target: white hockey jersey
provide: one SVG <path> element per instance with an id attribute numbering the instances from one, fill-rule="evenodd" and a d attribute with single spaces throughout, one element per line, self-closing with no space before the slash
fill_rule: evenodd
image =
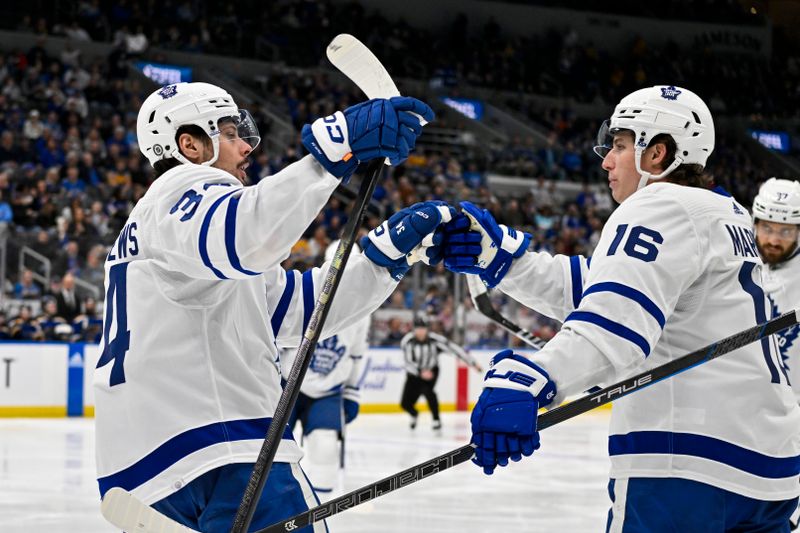
<path id="1" fill-rule="evenodd" d="M 301 385 L 301 392 L 312 398 L 319 398 L 340 392 L 347 388 L 353 391 L 358 390 L 358 383 L 363 360 L 368 348 L 367 337 L 371 321 L 369 316 L 355 324 L 319 342 L 313 354 L 306 374 Z M 282 372 L 286 378 L 295 359 L 297 348 L 292 347 L 284 350 L 282 358 Z"/>
<path id="2" fill-rule="evenodd" d="M 226 172 L 205 166 L 181 165 L 160 176 L 132 211 L 106 261 L 106 297 L 102 353 L 94 377 L 98 479 L 101 495 L 114 486 L 124 487 L 148 504 L 162 499 L 209 470 L 230 463 L 255 461 L 281 393 L 278 344 L 298 345 L 328 268 L 285 272 L 279 265 L 339 183 L 309 156 L 253 187 L 244 187 Z M 359 254 L 349 260 L 322 334 L 327 336 L 368 314 L 389 296 L 396 285 L 389 273 Z M 302 455 L 287 429 L 275 459 L 280 462 L 297 462 Z"/>
<path id="3" fill-rule="evenodd" d="M 725 194 L 667 183 L 649 185 L 628 198 L 610 217 L 591 259 L 529 253 L 515 262 L 499 288 L 521 302 L 564 322 L 563 329 L 533 358 L 545 368 L 558 386 L 559 400 L 599 384 L 609 384 L 667 362 L 717 340 L 768 319 L 767 299 L 762 288 L 762 264 L 756 248 L 750 216 L 742 206 Z M 788 500 L 800 494 L 800 412 L 780 361 L 774 336 L 644 389 L 613 403 L 609 442 L 613 478 L 640 477 L 678 477 L 702 482 L 761 500 Z"/>
<path id="4" fill-rule="evenodd" d="M 764 287 L 769 297 L 774 317 L 794 309 L 800 309 L 800 247 L 787 260 L 777 265 L 765 265 Z M 792 386 L 794 390 L 798 403 L 800 403 L 800 326 L 795 326 L 778 334 L 778 341 L 782 362 L 786 368 Z"/>

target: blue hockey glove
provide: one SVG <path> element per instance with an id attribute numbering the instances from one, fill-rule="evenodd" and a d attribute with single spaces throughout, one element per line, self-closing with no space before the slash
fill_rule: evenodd
<path id="1" fill-rule="evenodd" d="M 471 442 L 476 445 L 474 463 L 482 467 L 486 474 L 492 474 L 496 466 L 506 466 L 509 460 L 518 461 L 524 456 L 529 456 L 541 445 L 536 425 L 538 408 L 549 405 L 556 394 L 556 388 L 545 370 L 509 349 L 496 354 L 485 377 L 483 390 L 471 415 L 472 437 Z"/>
<path id="2" fill-rule="evenodd" d="M 456 216 L 453 221 L 444 227 L 444 242 L 442 252 L 445 266 L 455 272 L 473 274 L 478 274 L 485 284 L 491 288 L 496 286 L 508 271 L 514 259 L 520 257 L 529 247 L 531 238 L 529 234 L 517 231 L 502 224 L 498 224 L 488 210 L 482 210 L 470 202 L 461 202 L 462 214 Z"/>
<path id="3" fill-rule="evenodd" d="M 426 103 L 411 97 L 393 97 L 389 99 L 373 99 L 337 112 L 330 116 L 317 119 L 311 124 L 304 124 L 301 134 L 303 144 L 325 169 L 336 177 L 347 178 L 355 171 L 358 163 L 375 158 L 389 158 L 391 164 L 396 166 L 406 160 L 423 128 L 417 115 L 427 122 L 434 120 L 434 112 Z"/>
<path id="4" fill-rule="evenodd" d="M 455 214 L 455 209 L 441 201 L 428 201 L 415 204 L 396 213 L 361 239 L 361 245 L 364 254 L 376 264 L 387 268 L 394 279 L 399 281 L 414 263 L 420 260 L 429 264 L 435 264 L 440 258 L 440 246 L 442 235 L 435 233 L 440 224 L 450 221 Z"/>

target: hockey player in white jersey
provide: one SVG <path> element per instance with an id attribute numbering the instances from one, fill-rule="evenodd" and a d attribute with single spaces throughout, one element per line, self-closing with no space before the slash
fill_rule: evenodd
<path id="1" fill-rule="evenodd" d="M 301 422 L 304 442 L 307 452 L 303 460 L 303 464 L 315 491 L 322 499 L 327 500 L 340 490 L 340 443 L 344 447 L 345 426 L 355 420 L 359 412 L 360 396 L 360 380 L 363 367 L 363 360 L 368 348 L 367 338 L 372 317 L 367 316 L 356 323 L 319 342 L 313 354 L 288 426 L 294 430 L 297 420 Z M 296 356 L 296 347 L 285 349 L 282 361 L 282 372 L 287 376 Z M 328 248 L 325 255 L 326 262 L 332 260 L 339 241 L 334 241 Z M 360 252 L 358 244 L 353 245 L 353 256 Z"/>
<path id="2" fill-rule="evenodd" d="M 800 308 L 800 249 L 798 245 L 798 235 L 800 231 L 800 182 L 781 179 L 771 178 L 762 185 L 753 203 L 753 214 L 757 247 L 765 266 L 764 287 L 772 305 L 772 316 L 777 316 L 787 311 Z M 782 362 L 786 367 L 796 396 L 800 404 L 800 337 L 800 327 L 796 326 L 777 334 Z"/>
<path id="3" fill-rule="evenodd" d="M 690 90 L 673 86 L 654 86 L 625 96 L 599 133 L 597 151 L 607 172 L 612 196 L 620 205 L 608 220 L 591 259 L 526 252 L 531 237 L 496 223 L 490 213 L 462 203 L 466 217 L 454 220 L 445 240 L 445 263 L 453 270 L 476 274 L 524 304 L 563 322 L 563 328 L 531 361 L 506 350 L 496 355 L 471 419 L 477 462 L 488 473 L 539 448 L 536 420 L 538 407 L 552 406 L 595 385 L 611 383 L 659 365 L 723 337 L 765 321 L 769 317 L 762 281 L 762 267 L 747 210 L 720 188 L 711 189 L 703 168 L 714 147 L 714 126 L 707 105 Z M 607 532 L 786 532 L 800 492 L 800 412 L 779 359 L 775 338 L 769 338 L 619 400 L 614 404 L 609 436 L 611 506 Z"/>
<path id="4" fill-rule="evenodd" d="M 281 393 L 278 346 L 296 346 L 309 319 L 328 265 L 305 272 L 285 271 L 279 265 L 343 178 L 347 178 L 361 161 L 388 158 L 396 165 L 407 157 L 422 129 L 414 112 L 430 122 L 434 114 L 424 102 L 408 97 L 370 100 L 304 126 L 301 139 L 311 154 L 254 186 L 243 186 L 248 157 L 260 140 L 253 120 L 224 89 L 205 83 L 184 83 L 162 87 L 142 103 L 137 125 L 138 145 L 159 176 L 134 209 L 107 257 L 103 348 L 94 377 L 98 481 L 101 495 L 112 487 L 121 487 L 180 523 L 201 531 L 228 531 Z M 407 255 L 452 212 L 440 205 L 427 203 L 402 210 L 366 238 L 364 253 L 354 255 L 348 263 L 322 334 L 326 337 L 367 315 L 389 296 L 408 267 Z M 317 499 L 298 465 L 301 453 L 287 427 L 251 526 L 263 527 L 315 504 Z"/>
<path id="5" fill-rule="evenodd" d="M 798 245 L 798 235 L 800 231 L 800 182 L 782 179 L 770 178 L 761 187 L 753 202 L 753 213 L 756 242 L 761 257 L 765 265 L 764 284 L 772 309 L 772 317 L 787 311 L 800 308 L 800 249 Z M 778 334 L 777 339 L 782 362 L 786 369 L 797 400 L 800 404 L 800 337 L 800 327 L 795 326 Z M 800 505 L 790 518 L 793 532 L 800 526 Z"/>

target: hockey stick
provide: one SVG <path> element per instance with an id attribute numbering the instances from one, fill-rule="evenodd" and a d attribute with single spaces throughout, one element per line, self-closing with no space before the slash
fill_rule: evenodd
<path id="1" fill-rule="evenodd" d="M 682 372 L 797 324 L 800 318 L 797 311 L 791 311 L 781 316 L 723 339 L 656 368 L 585 396 L 571 403 L 552 410 L 539 417 L 537 425 L 539 430 L 545 429 Z M 404 470 L 283 521 L 257 531 L 256 533 L 274 533 L 290 531 L 312 524 L 348 509 L 467 461 L 472 457 L 474 448 L 469 444 Z M 116 487 L 106 492 L 102 505 L 103 516 L 113 525 L 130 533 L 184 533 L 194 531 L 168 518 L 123 489 Z"/>
<path id="2" fill-rule="evenodd" d="M 114 526 L 128 533 L 186 533 L 195 531 L 169 518 L 143 502 L 129 492 L 119 487 L 113 487 L 106 492 L 101 503 L 101 512 L 105 519 Z"/>
<path id="3" fill-rule="evenodd" d="M 289 417 L 300 391 L 300 385 L 305 375 L 336 291 L 367 206 L 372 196 L 383 166 L 383 161 L 374 160 L 369 164 L 366 176 L 362 180 L 359 193 L 317 300 L 283 391 L 234 519 L 231 533 L 246 533 L 249 528 Z M 331 41 L 327 49 L 328 60 L 364 91 L 368 98 L 399 96 L 399 92 L 385 69 L 371 51 L 353 36 L 341 33 Z"/>
<path id="4" fill-rule="evenodd" d="M 542 414 L 537 421 L 538 430 L 543 430 L 654 384 L 749 344 L 798 324 L 800 311 L 791 311 L 783 315 L 730 336 L 648 371 L 626 379 Z M 398 489 L 406 486 L 467 461 L 473 456 L 474 445 L 468 444 L 461 447 L 387 477 L 256 532 L 261 533 L 276 533 L 290 531 L 309 525 Z"/>
<path id="5" fill-rule="evenodd" d="M 482 314 L 537 350 L 542 349 L 547 342 L 508 319 L 495 309 L 489 297 L 487 288 L 480 279 L 478 275 L 465 275 L 471 299 L 476 309 Z"/>

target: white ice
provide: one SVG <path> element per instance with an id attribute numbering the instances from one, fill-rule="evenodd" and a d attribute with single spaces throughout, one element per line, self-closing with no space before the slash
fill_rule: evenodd
<path id="1" fill-rule="evenodd" d="M 606 493 L 608 462 L 606 454 L 608 411 L 587 414 L 542 432 L 542 447 L 534 456 L 497 471 L 493 476 L 484 476 L 477 467 L 468 462 L 328 519 L 331 533 L 467 532 L 603 532 L 608 505 Z M 94 468 L 94 421 L 90 419 L 0 419 L 0 533 L 37 533 L 41 532 L 96 533 L 116 531 L 101 517 Z M 441 435 L 431 430 L 429 415 L 423 413 L 416 431 L 409 430 L 406 415 L 363 415 L 347 428 L 345 491 L 350 491 L 465 444 L 469 438 L 467 413 L 444 413 Z"/>

